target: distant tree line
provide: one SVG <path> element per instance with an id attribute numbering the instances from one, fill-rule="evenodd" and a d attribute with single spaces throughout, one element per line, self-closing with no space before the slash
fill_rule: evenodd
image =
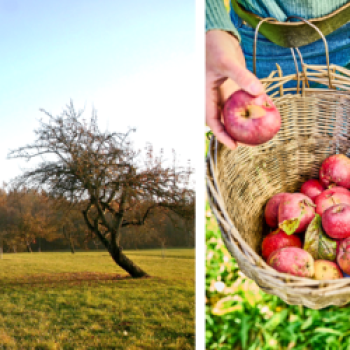
<path id="1" fill-rule="evenodd" d="M 73 253 L 77 250 L 84 250 L 105 249 L 101 243 L 87 227 L 80 209 L 79 204 L 72 205 L 66 201 L 50 197 L 45 191 L 25 188 L 18 189 L 9 187 L 4 184 L 0 189 L 0 250 L 6 253 L 69 250 Z M 122 228 L 121 246 L 125 249 L 134 249 L 180 247 L 194 247 L 194 225 L 175 213 L 164 214 L 161 209 L 155 209 L 143 226 L 133 226 Z M 132 214 L 140 218 L 148 205 L 138 206 L 138 211 Z"/>

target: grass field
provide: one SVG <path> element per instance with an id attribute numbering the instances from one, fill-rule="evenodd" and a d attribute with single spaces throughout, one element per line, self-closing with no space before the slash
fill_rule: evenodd
<path id="1" fill-rule="evenodd" d="M 329 307 L 319 310 L 314 310 L 306 307 L 288 305 L 279 298 L 262 292 L 256 284 L 241 273 L 236 263 L 227 250 L 223 242 L 215 219 L 207 205 L 206 218 L 206 240 L 207 244 L 206 263 L 206 350 L 213 350 L 285 350 L 350 350 L 350 329 L 349 325 L 350 313 L 350 306 L 340 307 Z"/>
<path id="2" fill-rule="evenodd" d="M 106 252 L 52 253 L 31 253 L 5 254 L 0 264 L 0 349 L 123 349 L 127 350 L 140 349 L 194 349 L 194 292 L 195 278 L 194 249 L 167 249 L 163 259 L 159 250 L 126 251 L 126 254 L 150 274 L 151 278 L 133 280 L 118 268 Z"/>

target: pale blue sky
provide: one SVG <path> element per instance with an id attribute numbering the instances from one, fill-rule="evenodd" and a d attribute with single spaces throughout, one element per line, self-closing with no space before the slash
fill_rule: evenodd
<path id="1" fill-rule="evenodd" d="M 134 138 L 136 147 L 142 147 L 148 140 L 157 148 L 163 147 L 169 156 L 173 147 L 184 163 L 187 158 L 194 162 L 196 152 L 191 141 L 197 126 L 202 134 L 202 115 L 198 115 L 196 101 L 193 97 L 198 89 L 195 79 L 197 69 L 195 47 L 196 28 L 195 1 L 187 0 L 166 1 L 74 0 L 69 1 L 0 0 L 0 183 L 20 174 L 19 166 L 28 166 L 15 160 L 6 160 L 7 152 L 34 140 L 33 130 L 38 126 L 37 120 L 43 116 L 38 109 L 43 108 L 55 114 L 59 113 L 72 98 L 77 108 L 86 108 L 86 116 L 90 115 L 92 106 L 97 109 L 100 127 L 119 132 L 126 131 L 128 126 L 137 128 Z"/>

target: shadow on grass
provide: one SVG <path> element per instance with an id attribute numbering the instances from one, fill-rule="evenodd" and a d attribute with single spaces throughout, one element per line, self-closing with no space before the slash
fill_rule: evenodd
<path id="1" fill-rule="evenodd" d="M 153 257 L 161 259 L 180 259 L 189 260 L 193 260 L 196 258 L 193 256 L 187 256 L 169 255 L 164 254 L 166 255 L 164 257 L 159 254 L 145 254 L 131 253 L 126 255 L 131 256 L 142 256 Z M 110 257 L 110 255 L 106 254 L 101 256 L 106 256 Z"/>
<path id="2" fill-rule="evenodd" d="M 148 279 L 152 278 L 151 276 L 134 279 L 129 275 L 123 275 L 112 273 L 105 273 L 83 272 L 78 273 L 70 273 L 38 274 L 34 274 L 26 276 L 19 276 L 14 280 L 0 281 L 0 286 L 9 286 L 30 284 L 31 285 L 37 284 L 58 283 L 58 284 L 63 283 L 76 282 L 76 283 L 88 281 L 107 281 L 130 280 L 135 280 Z"/>

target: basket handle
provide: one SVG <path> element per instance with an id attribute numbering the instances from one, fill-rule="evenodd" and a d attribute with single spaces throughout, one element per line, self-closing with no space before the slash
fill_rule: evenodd
<path id="1" fill-rule="evenodd" d="M 301 17 L 295 16 L 289 16 L 286 20 L 286 22 L 293 18 L 298 19 L 307 24 L 316 30 L 324 42 L 326 59 L 328 73 L 329 85 L 329 89 L 334 89 L 332 83 L 330 67 L 329 62 L 329 51 L 327 41 L 321 30 L 315 25 Z M 253 71 L 256 76 L 256 49 L 259 29 L 263 22 L 268 21 L 278 21 L 274 18 L 268 17 L 270 18 L 265 18 L 258 23 L 255 30 L 254 42 L 253 51 Z M 301 54 L 297 47 L 291 48 L 291 50 L 295 65 L 297 73 L 298 83 L 299 81 L 299 76 L 298 65 L 294 53 L 294 49 L 296 49 L 300 58 L 303 69 L 304 71 L 304 63 L 302 59 Z M 306 74 L 304 74 L 304 75 L 306 79 Z"/>
<path id="2" fill-rule="evenodd" d="M 260 27 L 264 22 L 276 22 L 276 19 L 271 17 L 267 17 L 267 18 L 262 19 L 257 25 L 255 29 L 254 43 L 253 48 L 253 70 L 255 76 L 256 74 L 256 50 L 258 38 L 258 35 Z"/>

